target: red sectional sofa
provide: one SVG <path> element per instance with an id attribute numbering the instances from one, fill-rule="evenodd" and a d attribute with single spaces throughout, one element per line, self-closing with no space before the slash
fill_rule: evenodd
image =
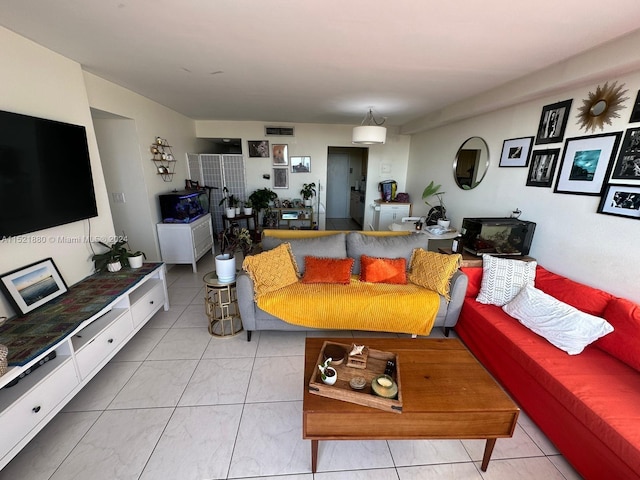
<path id="1" fill-rule="evenodd" d="M 469 287 L 455 331 L 477 358 L 490 371 L 582 476 L 588 479 L 640 479 L 640 306 L 558 275 L 538 266 L 536 272 L 535 287 L 544 292 L 587 313 L 604 318 L 615 327 L 613 332 L 588 346 L 579 355 L 569 355 L 525 327 L 497 306 L 482 304 L 475 300 L 481 286 L 483 267 L 462 269 L 469 279 Z"/>

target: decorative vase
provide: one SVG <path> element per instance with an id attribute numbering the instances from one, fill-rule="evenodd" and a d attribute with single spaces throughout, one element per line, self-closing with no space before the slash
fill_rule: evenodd
<path id="1" fill-rule="evenodd" d="M 112 262 L 107 264 L 107 268 L 109 272 L 116 272 L 120 270 L 121 270 L 122 266 L 120 261 L 115 261 L 117 262 Z"/>
<path id="2" fill-rule="evenodd" d="M 229 218 L 235 218 L 235 208 L 226 208 L 225 213 L 226 211 L 226 217 Z"/>
<path id="3" fill-rule="evenodd" d="M 450 220 L 438 219 L 437 224 L 442 227 L 446 229 L 449 229 L 450 225 Z"/>
<path id="4" fill-rule="evenodd" d="M 143 255 L 138 255 L 136 256 L 128 257 L 129 266 L 132 268 L 138 268 L 142 267 L 143 263 Z"/>
<path id="5" fill-rule="evenodd" d="M 325 367 L 323 376 L 321 377 L 323 382 L 324 383 L 328 385 L 334 385 L 336 382 L 338 377 L 337 374 L 336 370 L 332 367 Z"/>
<path id="6" fill-rule="evenodd" d="M 215 268 L 216 274 L 220 283 L 231 283 L 235 281 L 236 271 L 236 259 L 229 254 L 220 254 L 215 257 Z"/>
<path id="7" fill-rule="evenodd" d="M 253 208 L 251 207 L 244 207 L 243 211 L 244 213 L 244 215 L 252 215 L 252 212 Z"/>

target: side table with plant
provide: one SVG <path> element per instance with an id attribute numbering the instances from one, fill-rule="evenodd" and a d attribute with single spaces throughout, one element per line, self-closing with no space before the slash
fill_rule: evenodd
<path id="1" fill-rule="evenodd" d="M 231 283 L 235 281 L 236 271 L 236 261 L 235 254 L 241 252 L 246 256 L 251 250 L 253 243 L 249 230 L 246 228 L 242 228 L 235 222 L 231 222 L 229 226 L 219 233 L 218 237 L 221 253 L 215 257 L 215 262 L 216 274 L 220 283 Z"/>

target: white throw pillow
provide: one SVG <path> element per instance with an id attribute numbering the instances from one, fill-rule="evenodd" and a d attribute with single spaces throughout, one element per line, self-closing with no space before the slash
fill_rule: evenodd
<path id="1" fill-rule="evenodd" d="M 603 319 L 583 312 L 569 305 L 562 302 L 528 284 L 521 291 L 511 302 L 503 306 L 503 310 L 509 315 L 517 319 L 525 326 L 537 334 L 547 339 L 550 343 L 572 355 L 581 353 L 586 346 L 614 330 L 610 324 Z"/>
<path id="2" fill-rule="evenodd" d="M 476 300 L 481 303 L 502 306 L 510 301 L 519 293 L 523 286 L 528 284 L 533 285 L 535 278 L 537 263 L 536 261 L 527 262 L 519 260 L 500 258 L 485 254 L 483 257 L 483 274 L 481 288 Z"/>

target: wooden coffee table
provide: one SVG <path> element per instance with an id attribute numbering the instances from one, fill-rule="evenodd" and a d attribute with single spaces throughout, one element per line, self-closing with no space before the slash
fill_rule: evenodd
<path id="1" fill-rule="evenodd" d="M 486 471 L 497 438 L 512 438 L 520 409 L 458 339 L 357 339 L 357 343 L 379 350 L 396 353 L 400 367 L 403 406 L 400 414 L 312 394 L 307 388 L 325 339 L 347 344 L 346 339 L 307 338 L 305 350 L 305 391 L 303 401 L 303 438 L 311 440 L 312 472 L 316 472 L 319 440 L 390 440 L 423 439 L 487 439 L 481 469 Z"/>

